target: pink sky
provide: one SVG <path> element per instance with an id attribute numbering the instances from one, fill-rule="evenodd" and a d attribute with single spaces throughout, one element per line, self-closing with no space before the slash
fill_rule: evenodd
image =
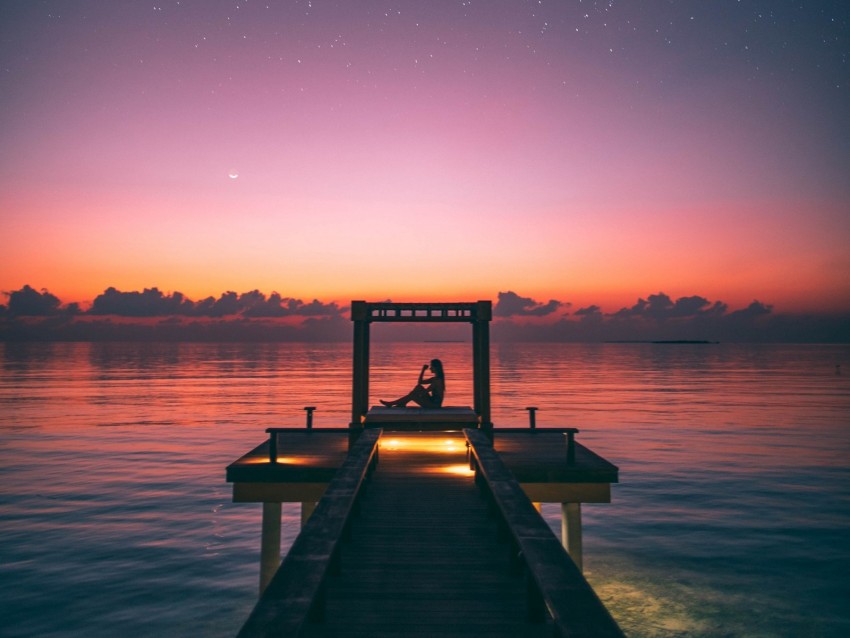
<path id="1" fill-rule="evenodd" d="M 0 85 L 0 234 L 3 244 L 0 291 L 45 287 L 65 301 L 89 302 L 106 288 L 178 290 L 193 298 L 254 289 L 325 301 L 494 298 L 500 290 L 614 310 L 661 289 L 672 297 L 699 295 L 740 307 L 758 299 L 785 311 L 850 311 L 850 192 L 847 185 L 848 148 L 847 19 L 840 7 L 804 13 L 765 2 L 725 2 L 719 11 L 698 3 L 540 2 L 313 2 L 180 2 L 129 5 L 100 2 L 3 3 Z"/>

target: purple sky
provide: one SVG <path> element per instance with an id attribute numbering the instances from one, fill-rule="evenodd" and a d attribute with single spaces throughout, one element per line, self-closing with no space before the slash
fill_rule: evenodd
<path id="1" fill-rule="evenodd" d="M 850 311 L 850 108 L 848 2 L 706 1 L 445 1 L 45 2 L 5 0 L 0 6 L 0 234 L 4 238 L 0 290 L 10 292 L 28 284 L 87 306 L 106 289 L 179 291 L 195 299 L 249 289 L 343 304 L 352 299 L 495 299 L 500 290 L 614 312 L 660 290 L 675 298 L 698 295 L 743 309 L 755 299 L 793 313 Z"/>

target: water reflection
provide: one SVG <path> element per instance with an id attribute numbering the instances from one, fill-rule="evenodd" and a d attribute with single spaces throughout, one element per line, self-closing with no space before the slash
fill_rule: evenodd
<path id="1" fill-rule="evenodd" d="M 526 426 L 528 405 L 538 405 L 537 425 L 580 427 L 579 439 L 621 467 L 621 484 L 614 486 L 612 505 L 585 507 L 585 564 L 592 580 L 631 636 L 821 635 L 846 635 L 849 555 L 844 536 L 850 524 L 850 375 L 836 374 L 836 366 L 850 367 L 850 348 L 843 346 L 786 346 L 614 344 L 494 344 L 491 352 L 493 419 L 497 426 Z M 232 506 L 223 467 L 264 439 L 267 426 L 304 426 L 304 405 L 316 405 L 315 427 L 347 425 L 351 398 L 351 347 L 347 344 L 0 344 L 0 477 L 4 481 L 0 514 L 0 559 L 6 580 L 17 585 L 0 600 L 0 613 L 12 635 L 111 635 L 119 617 L 125 635 L 233 635 L 251 608 L 256 585 L 259 510 L 249 505 Z M 409 385 L 423 363 L 437 356 L 445 361 L 449 404 L 472 405 L 470 343 L 373 343 L 370 396 L 388 396 Z M 300 511 L 285 512 L 284 540 L 291 543 L 300 523 Z M 556 530 L 560 512 L 543 508 Z M 55 614 L 42 613 L 46 601 Z"/>

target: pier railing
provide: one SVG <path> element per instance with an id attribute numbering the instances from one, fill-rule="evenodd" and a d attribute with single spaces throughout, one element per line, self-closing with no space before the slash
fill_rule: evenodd
<path id="1" fill-rule="evenodd" d="M 256 638 L 278 636 L 297 636 L 308 619 L 320 620 L 324 611 L 324 592 L 326 575 L 339 571 L 341 544 L 348 535 L 352 517 L 357 510 L 362 484 L 378 462 L 378 445 L 382 430 L 369 430 L 362 433 L 350 451 L 344 463 L 337 472 L 315 509 L 239 633 L 238 638 Z"/>
<path id="2" fill-rule="evenodd" d="M 526 572 L 529 620 L 543 622 L 549 614 L 556 635 L 566 637 L 624 638 L 624 634 L 560 543 L 494 449 L 491 440 L 479 430 L 464 429 L 470 448 L 470 462 L 476 473 L 476 481 L 484 492 L 497 519 L 501 534 L 508 540 L 512 564 L 516 569 Z"/>

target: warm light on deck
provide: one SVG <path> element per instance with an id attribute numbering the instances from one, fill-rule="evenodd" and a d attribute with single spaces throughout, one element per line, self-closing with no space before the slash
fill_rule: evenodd
<path id="1" fill-rule="evenodd" d="M 268 464 L 269 460 L 268 456 L 256 456 L 248 458 L 244 458 L 239 461 L 240 464 L 248 464 L 252 465 L 257 464 Z"/>
<path id="2" fill-rule="evenodd" d="M 460 454 L 465 453 L 465 439 L 459 438 L 431 437 L 399 436 L 393 436 L 382 440 L 381 445 L 382 449 L 391 451 L 422 452 L 440 454 Z"/>
<path id="3" fill-rule="evenodd" d="M 302 465 L 307 463 L 307 460 L 301 457 L 297 457 L 277 456 L 277 464 L 298 465 Z"/>
<path id="4" fill-rule="evenodd" d="M 286 465 L 303 465 L 308 463 L 308 459 L 304 457 L 286 456 L 277 456 L 276 463 Z M 258 456 L 245 459 L 241 462 L 248 464 L 270 464 L 269 456 Z"/>
<path id="5" fill-rule="evenodd" d="M 473 477 L 475 474 L 474 470 L 471 470 L 467 464 L 460 464 L 456 465 L 453 465 L 436 468 L 435 472 L 467 477 Z"/>

